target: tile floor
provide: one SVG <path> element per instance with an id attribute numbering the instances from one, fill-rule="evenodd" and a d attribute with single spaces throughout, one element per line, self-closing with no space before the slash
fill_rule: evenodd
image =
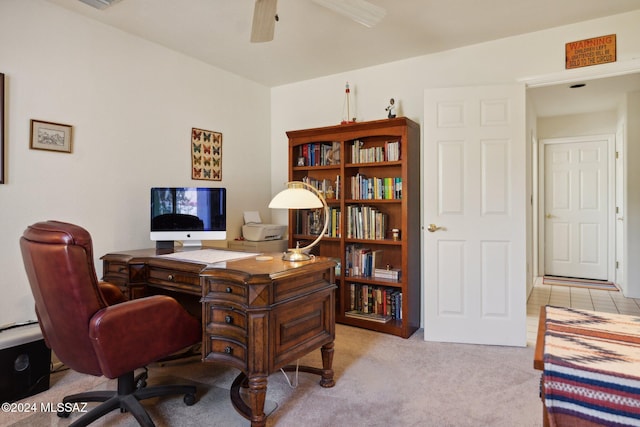
<path id="1" fill-rule="evenodd" d="M 606 312 L 640 316 L 640 299 L 627 298 L 623 296 L 621 292 L 589 289 L 563 286 L 547 285 L 542 284 L 542 278 L 538 278 L 530 295 L 527 302 L 527 344 L 535 347 L 540 306 L 551 305 Z"/>

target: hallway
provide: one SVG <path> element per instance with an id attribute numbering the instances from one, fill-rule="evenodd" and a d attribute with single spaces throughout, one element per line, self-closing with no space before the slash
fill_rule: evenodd
<path id="1" fill-rule="evenodd" d="M 561 306 L 589 310 L 640 316 L 640 299 L 627 298 L 623 296 L 621 292 L 552 285 L 542 285 L 542 278 L 538 278 L 527 302 L 527 344 L 535 347 L 540 307 L 546 305 Z"/>

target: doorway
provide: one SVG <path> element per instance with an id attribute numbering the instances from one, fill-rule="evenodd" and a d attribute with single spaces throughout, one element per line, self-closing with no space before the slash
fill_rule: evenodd
<path id="1" fill-rule="evenodd" d="M 640 90 L 640 62 L 634 63 L 616 64 L 616 68 L 599 73 L 595 70 L 579 70 L 579 75 L 585 76 L 581 81 L 579 76 L 569 79 L 559 74 L 527 81 L 527 96 L 535 111 L 532 135 L 533 172 L 532 235 L 533 248 L 531 281 L 545 273 L 545 219 L 546 213 L 540 205 L 544 204 L 544 187 L 536 188 L 542 180 L 542 170 L 537 162 L 543 162 L 543 152 L 541 140 L 581 135 L 611 133 L 613 149 L 608 150 L 609 177 L 608 194 L 609 200 L 607 250 L 608 267 L 607 278 L 625 293 L 626 261 L 626 225 L 624 221 L 625 207 L 624 203 L 626 183 L 624 170 L 626 109 L 619 109 L 625 94 Z M 607 124 L 589 122 L 584 126 L 569 125 L 563 129 L 562 118 L 604 111 L 611 111 Z M 587 91 L 569 89 L 578 83 L 585 83 Z M 554 124 L 541 130 L 540 121 L 551 120 Z M 585 127 L 592 127 L 590 132 L 585 131 Z"/>

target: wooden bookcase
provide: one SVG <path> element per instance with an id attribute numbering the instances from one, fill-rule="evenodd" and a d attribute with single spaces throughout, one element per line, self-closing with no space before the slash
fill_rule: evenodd
<path id="1" fill-rule="evenodd" d="M 289 180 L 313 183 L 324 194 L 331 211 L 331 223 L 326 235 L 312 251 L 317 255 L 333 257 L 338 264 L 336 271 L 336 322 L 396 335 L 407 338 L 420 327 L 421 246 L 420 241 L 420 147 L 419 124 L 403 117 L 397 118 L 286 132 L 289 139 Z M 323 217 L 319 218 L 320 226 L 315 211 L 293 211 L 289 211 L 289 243 L 293 248 L 298 241 L 302 247 L 314 239 L 323 226 Z M 399 280 L 382 276 L 393 275 L 392 271 L 400 271 Z M 374 274 L 373 258 L 383 271 Z M 394 239 L 392 229 L 398 229 L 399 238 Z"/>

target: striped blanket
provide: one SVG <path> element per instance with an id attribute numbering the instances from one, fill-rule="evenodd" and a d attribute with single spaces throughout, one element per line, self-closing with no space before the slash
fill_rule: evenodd
<path id="1" fill-rule="evenodd" d="M 546 306 L 546 326 L 544 346 L 544 369 L 543 378 L 545 401 L 551 426 L 571 425 L 590 426 L 600 425 L 609 426 L 640 426 L 640 317 Z"/>

